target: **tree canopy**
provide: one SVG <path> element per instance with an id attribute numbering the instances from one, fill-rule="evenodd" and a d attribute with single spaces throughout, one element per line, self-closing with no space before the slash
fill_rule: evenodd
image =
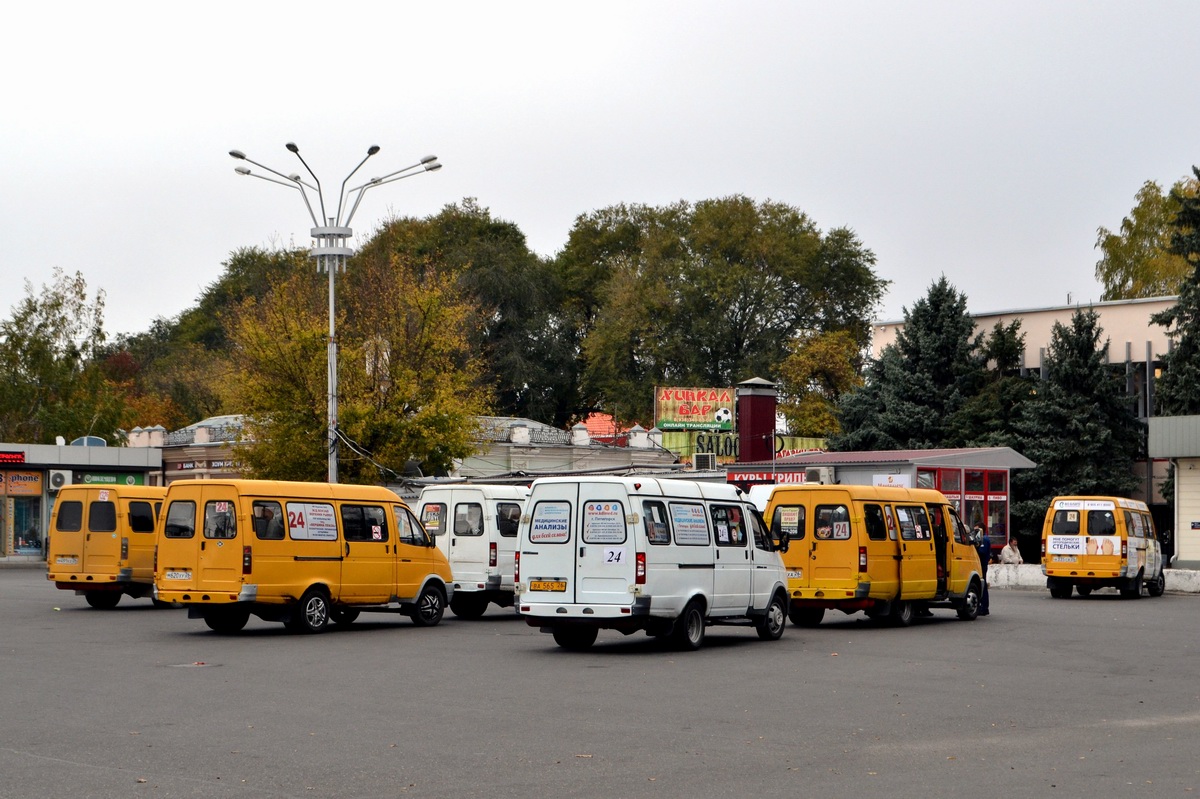
<path id="1" fill-rule="evenodd" d="M 1192 270 L 1190 264 L 1171 247 L 1173 222 L 1185 197 L 1195 197 L 1200 186 L 1195 179 L 1176 181 L 1170 192 L 1164 193 L 1156 181 L 1146 181 L 1136 195 L 1136 203 L 1129 216 L 1124 217 L 1117 233 L 1101 226 L 1098 230 L 1096 244 L 1102 255 L 1096 266 L 1096 277 L 1103 287 L 1102 301 L 1174 295 Z"/>

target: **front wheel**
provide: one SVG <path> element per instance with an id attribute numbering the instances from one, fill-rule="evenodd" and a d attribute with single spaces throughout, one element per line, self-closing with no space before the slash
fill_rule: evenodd
<path id="1" fill-rule="evenodd" d="M 705 633 L 704 616 L 701 604 L 696 600 L 692 600 L 685 607 L 682 614 L 677 620 L 672 636 L 674 644 L 681 650 L 695 651 L 699 649 L 702 644 Z"/>
<path id="2" fill-rule="evenodd" d="M 121 598 L 122 594 L 117 591 L 89 591 L 85 593 L 85 600 L 90 607 L 101 610 L 111 610 L 117 606 Z"/>
<path id="3" fill-rule="evenodd" d="M 583 651 L 589 649 L 594 643 L 598 636 L 598 628 L 587 626 L 572 626 L 555 627 L 553 631 L 553 637 L 557 645 L 570 651 Z"/>
<path id="4" fill-rule="evenodd" d="M 221 635 L 232 635 L 242 630 L 247 623 L 250 615 L 248 609 L 234 607 L 228 608 L 212 608 L 205 612 L 203 619 L 210 630 Z"/>
<path id="5" fill-rule="evenodd" d="M 415 604 L 415 611 L 410 615 L 415 625 L 422 627 L 431 627 L 436 625 L 441 621 L 445 611 L 446 601 L 441 589 L 435 585 L 430 585 L 423 588 Z"/>
<path id="6" fill-rule="evenodd" d="M 906 627 L 912 624 L 915 614 L 915 610 L 912 603 L 908 601 L 897 600 L 893 602 L 889 616 L 889 620 L 896 626 L 901 627 Z"/>
<path id="7" fill-rule="evenodd" d="M 332 610 L 330 616 L 332 622 L 337 625 L 342 626 L 346 626 L 351 624 L 360 616 L 360 611 L 356 609 L 351 609 L 341 608 Z"/>
<path id="8" fill-rule="evenodd" d="M 1165 591 L 1165 575 L 1160 568 L 1157 577 L 1146 583 L 1148 595 L 1152 597 L 1161 597 Z"/>
<path id="9" fill-rule="evenodd" d="M 284 624 L 289 630 L 311 634 L 315 634 L 324 631 L 330 622 L 331 610 L 328 597 L 320 589 L 310 588 L 301 598 L 300 602 L 294 610 L 292 619 Z"/>
<path id="10" fill-rule="evenodd" d="M 775 594 L 772 599 L 764 615 L 755 622 L 756 631 L 761 640 L 779 640 L 783 634 L 785 625 L 786 614 L 785 610 L 786 602 L 782 594 Z"/>
<path id="11" fill-rule="evenodd" d="M 979 585 L 976 581 L 972 580 L 965 595 L 956 610 L 958 618 L 962 620 L 969 621 L 975 620 L 978 616 L 981 600 L 981 590 Z"/>
<path id="12" fill-rule="evenodd" d="M 456 617 L 468 620 L 477 620 L 483 616 L 490 602 L 485 598 L 476 594 L 456 592 L 450 603 L 450 609 Z"/>

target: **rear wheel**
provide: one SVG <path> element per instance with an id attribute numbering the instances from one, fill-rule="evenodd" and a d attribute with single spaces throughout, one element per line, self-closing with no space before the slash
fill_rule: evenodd
<path id="1" fill-rule="evenodd" d="M 1129 599 L 1135 599 L 1140 598 L 1143 579 L 1143 575 L 1140 571 L 1138 575 L 1125 583 L 1119 589 L 1122 597 Z"/>
<path id="2" fill-rule="evenodd" d="M 673 641 L 679 649 L 693 651 L 699 649 L 702 644 L 705 635 L 704 616 L 701 602 L 692 599 L 685 607 L 682 614 L 677 620 L 672 636 Z"/>
<path id="3" fill-rule="evenodd" d="M 410 615 L 415 625 L 423 627 L 431 627 L 437 625 L 441 620 L 444 614 L 446 603 L 445 596 L 439 586 L 433 585 L 427 585 L 421 592 L 415 604 L 415 611 Z"/>
<path id="4" fill-rule="evenodd" d="M 824 615 L 825 609 L 820 607 L 800 607 L 790 609 L 788 616 L 790 620 L 794 625 L 802 627 L 815 627 L 820 625 Z"/>
<path id="5" fill-rule="evenodd" d="M 1075 589 L 1080 597 L 1089 597 L 1093 590 L 1091 586 L 1083 585 L 1078 585 Z"/>
<path id="6" fill-rule="evenodd" d="M 570 651 L 583 651 L 589 649 L 594 643 L 598 636 L 598 627 L 570 625 L 553 628 L 553 637 L 557 645 Z"/>
<path id="7" fill-rule="evenodd" d="M 1056 583 L 1049 586 L 1051 597 L 1058 599 L 1067 599 L 1071 597 L 1073 589 L 1072 584 L 1063 584 Z"/>
<path id="8" fill-rule="evenodd" d="M 1165 591 L 1165 576 L 1162 570 L 1160 569 L 1156 578 L 1149 581 L 1146 585 L 1148 594 L 1152 597 L 1159 597 L 1163 595 Z"/>
<path id="9" fill-rule="evenodd" d="M 340 626 L 347 626 L 354 622 L 360 615 L 360 611 L 356 609 L 338 608 L 332 610 L 330 616 L 332 622 Z"/>
<path id="10" fill-rule="evenodd" d="M 764 640 L 776 640 L 780 639 L 784 631 L 786 616 L 785 608 L 786 602 L 782 594 L 776 594 L 772 599 L 764 615 L 756 621 L 755 625 L 758 636 Z"/>
<path id="11" fill-rule="evenodd" d="M 302 596 L 298 605 L 294 608 L 292 618 L 284 624 L 290 631 L 314 634 L 324 631 L 329 624 L 331 611 L 329 599 L 321 589 L 311 588 Z"/>
<path id="12" fill-rule="evenodd" d="M 958 618 L 962 620 L 971 621 L 977 619 L 981 601 L 981 591 L 979 583 L 972 580 L 969 585 L 966 593 L 961 602 L 956 609 Z"/>
<path id="13" fill-rule="evenodd" d="M 204 614 L 204 621 L 211 630 L 219 634 L 226 635 L 234 634 L 242 630 L 248 622 L 249 614 L 248 609 L 233 607 L 221 607 L 219 608 L 209 608 Z"/>
<path id="14" fill-rule="evenodd" d="M 473 593 L 461 594 L 456 592 L 450 603 L 450 608 L 456 617 L 468 620 L 477 620 L 483 616 L 490 602 L 483 597 Z"/>
<path id="15" fill-rule="evenodd" d="M 119 591 L 89 591 L 85 593 L 85 599 L 90 607 L 95 609 L 108 610 L 115 608 L 118 604 L 122 595 Z"/>
<path id="16" fill-rule="evenodd" d="M 889 616 L 890 621 L 896 626 L 902 627 L 906 627 L 912 624 L 915 614 L 915 610 L 912 603 L 908 601 L 898 600 L 893 602 Z"/>

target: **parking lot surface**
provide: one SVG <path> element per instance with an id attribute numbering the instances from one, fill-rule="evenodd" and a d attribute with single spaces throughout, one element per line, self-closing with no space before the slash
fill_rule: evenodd
<path id="1" fill-rule="evenodd" d="M 90 610 L 82 598 L 53 588 L 38 570 L 0 570 L 0 797 L 660 797 L 1157 796 L 1194 796 L 1200 788 L 1200 597 L 1177 594 L 1131 601 L 1103 591 L 1088 599 L 1054 600 L 1043 590 L 994 590 L 991 616 L 964 623 L 945 609 L 905 630 L 875 625 L 860 615 L 830 614 L 818 629 L 788 628 L 780 642 L 762 642 L 751 628 L 711 627 L 700 652 L 676 652 L 642 635 L 603 632 L 592 651 L 569 654 L 509 611 L 494 608 L 479 622 L 446 618 L 438 628 L 418 629 L 404 616 L 365 613 L 354 625 L 315 636 L 294 635 L 254 618 L 240 636 L 218 636 L 184 612 L 126 598 L 115 611 Z"/>

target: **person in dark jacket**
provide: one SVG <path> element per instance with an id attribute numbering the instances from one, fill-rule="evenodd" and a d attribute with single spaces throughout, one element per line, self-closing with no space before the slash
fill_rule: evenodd
<path id="1" fill-rule="evenodd" d="M 989 595 L 987 579 L 988 566 L 991 555 L 991 545 L 990 538 L 982 525 L 977 522 L 972 530 L 971 536 L 972 542 L 978 552 L 981 566 L 981 575 L 983 582 L 978 616 L 986 616 L 990 614 L 989 603 Z"/>

